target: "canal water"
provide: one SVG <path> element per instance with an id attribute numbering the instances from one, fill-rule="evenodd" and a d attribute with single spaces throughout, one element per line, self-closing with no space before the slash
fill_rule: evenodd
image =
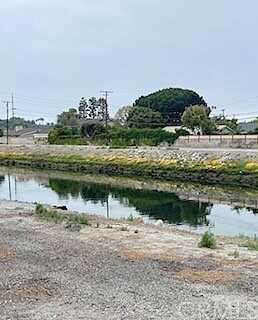
<path id="1" fill-rule="evenodd" d="M 210 229 L 216 234 L 225 235 L 244 235 L 253 236 L 258 233 L 258 210 L 254 208 L 247 208 L 232 204 L 224 204 L 223 198 L 215 203 L 197 200 L 186 200 L 176 193 L 162 191 L 142 190 L 124 185 L 119 187 L 119 178 L 117 178 L 118 184 L 104 183 L 99 182 L 101 179 L 96 176 L 80 181 L 80 176 L 60 174 L 56 173 L 55 174 L 23 170 L 0 168 L 0 199 L 8 199 L 29 202 L 38 202 L 53 205 L 66 205 L 69 210 L 74 210 L 83 213 L 102 215 L 107 217 L 114 218 L 142 217 L 146 223 L 152 223 L 160 219 L 169 224 L 175 225 L 179 228 L 201 233 Z"/>

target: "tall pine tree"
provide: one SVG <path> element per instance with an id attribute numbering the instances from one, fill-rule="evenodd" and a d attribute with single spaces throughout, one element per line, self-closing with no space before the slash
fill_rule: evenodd
<path id="1" fill-rule="evenodd" d="M 88 105 L 87 100 L 83 97 L 82 97 L 79 104 L 79 118 L 82 119 L 87 119 L 88 117 Z"/>

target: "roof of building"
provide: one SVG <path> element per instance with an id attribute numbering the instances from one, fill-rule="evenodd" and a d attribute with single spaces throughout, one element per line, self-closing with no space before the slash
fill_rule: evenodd
<path id="1" fill-rule="evenodd" d="M 255 131 L 258 127 L 258 122 L 243 122 L 238 124 L 238 130 L 241 132 L 246 132 L 246 133 Z"/>

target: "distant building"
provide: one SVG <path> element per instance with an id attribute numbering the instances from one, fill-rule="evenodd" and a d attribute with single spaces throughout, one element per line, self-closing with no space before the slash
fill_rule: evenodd
<path id="1" fill-rule="evenodd" d="M 24 127 L 21 125 L 17 125 L 16 127 L 15 125 L 14 131 L 17 132 L 23 130 Z"/>
<path id="2" fill-rule="evenodd" d="M 235 132 L 234 130 L 226 125 L 218 125 L 217 127 L 218 133 L 223 134 L 234 134 Z"/>
<path id="3" fill-rule="evenodd" d="M 258 122 L 254 121 L 250 122 L 243 122 L 238 124 L 238 131 L 241 133 L 246 133 L 255 132 L 256 129 L 258 129 Z"/>
<path id="4" fill-rule="evenodd" d="M 50 130 L 50 127 L 45 126 L 39 127 L 23 128 L 19 130 L 18 125 L 14 130 L 10 130 L 9 133 L 10 136 L 17 137 L 32 137 L 36 134 L 45 134 L 47 135 Z"/>

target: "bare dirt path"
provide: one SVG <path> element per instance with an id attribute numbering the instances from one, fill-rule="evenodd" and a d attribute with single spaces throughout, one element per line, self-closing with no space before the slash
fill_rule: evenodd
<path id="1" fill-rule="evenodd" d="M 62 320 L 87 319 L 240 319 L 258 319 L 258 287 L 257 272 L 258 260 L 257 253 L 237 246 L 237 239 L 219 238 L 218 250 L 198 249 L 199 236 L 165 227 L 147 226 L 134 223 L 107 221 L 100 218 L 90 217 L 92 225 L 77 232 L 67 231 L 63 225 L 57 225 L 51 222 L 43 222 L 31 214 L 35 207 L 30 204 L 2 201 L 0 207 L 0 319 L 30 319 L 41 320 L 58 319 Z M 240 257 L 232 256 L 237 249 Z"/>

